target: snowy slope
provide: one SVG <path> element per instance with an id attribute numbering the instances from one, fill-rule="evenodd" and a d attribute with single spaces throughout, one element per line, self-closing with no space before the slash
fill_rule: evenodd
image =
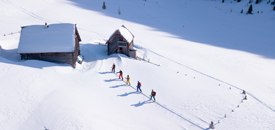
<path id="1" fill-rule="evenodd" d="M 175 130 L 190 129 L 194 130 L 207 129 L 211 120 L 215 123 L 216 129 L 229 130 L 254 130 L 263 129 L 270 130 L 275 128 L 275 82 L 274 78 L 275 68 L 275 48 L 274 44 L 275 14 L 263 4 L 258 6 L 265 13 L 248 16 L 239 13 L 239 10 L 245 8 L 245 2 L 238 4 L 227 2 L 222 4 L 217 1 L 189 0 L 173 0 L 173 2 L 161 0 L 136 0 L 132 1 L 122 0 L 117 1 L 106 0 L 107 10 L 101 10 L 102 0 L 95 1 L 83 0 L 76 1 L 60 0 L 35 1 L 31 0 L 20 1 L 10 0 L 0 0 L 0 7 L 1 27 L 0 34 L 0 82 L 0 130 L 34 130 L 41 129 L 58 130 L 62 129 L 67 130 L 119 129 L 126 130 L 130 129 L 134 130 L 171 129 Z M 84 57 L 84 63 L 73 70 L 69 65 L 32 60 L 21 62 L 17 51 L 20 27 L 35 24 L 44 24 L 44 22 L 53 23 L 76 23 L 82 39 L 81 53 Z M 114 31 L 123 24 L 135 35 L 135 43 L 138 56 L 146 60 L 136 60 L 120 55 L 107 56 L 105 42 Z M 114 62 L 117 66 L 117 72 L 120 68 L 124 73 L 125 78 L 128 73 L 131 78 L 131 86 L 126 86 L 114 73 L 110 73 L 111 66 Z M 157 92 L 157 102 L 147 101 L 152 88 Z M 143 93 L 137 93 L 135 89 L 137 81 L 141 81 Z M 246 90 L 248 94 L 248 100 L 243 100 L 242 89 Z M 118 10 L 122 11 L 120 16 Z"/>

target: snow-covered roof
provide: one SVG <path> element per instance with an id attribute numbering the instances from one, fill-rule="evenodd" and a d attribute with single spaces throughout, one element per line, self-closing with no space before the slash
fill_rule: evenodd
<path id="1" fill-rule="evenodd" d="M 46 25 L 34 25 L 26 26 L 22 27 L 19 44 L 18 49 L 18 53 L 38 53 L 59 52 L 73 52 L 75 47 L 75 24 L 65 23 L 61 23 L 57 24 L 51 24 L 46 26 Z"/>
<path id="2" fill-rule="evenodd" d="M 118 30 L 120 33 L 129 43 L 132 42 L 133 38 L 134 40 L 134 36 L 123 24 Z"/>

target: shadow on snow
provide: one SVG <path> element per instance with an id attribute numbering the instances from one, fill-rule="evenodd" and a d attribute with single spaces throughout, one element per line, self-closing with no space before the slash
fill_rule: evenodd
<path id="1" fill-rule="evenodd" d="M 139 101 L 138 103 L 134 104 L 133 104 L 130 106 L 139 107 L 145 105 L 145 104 L 154 103 L 152 100 L 146 100 L 142 102 Z"/>
<path id="2" fill-rule="evenodd" d="M 122 87 L 127 85 L 125 84 L 119 84 L 121 85 L 116 85 L 109 87 L 112 88 L 117 88 Z"/>
<path id="3" fill-rule="evenodd" d="M 114 73 L 110 71 L 105 71 L 107 72 L 99 72 L 99 74 L 114 74 Z"/>
<path id="4" fill-rule="evenodd" d="M 118 78 L 113 78 L 115 79 L 110 79 L 105 80 L 103 81 L 107 82 L 120 81 L 122 80 Z"/>
<path id="5" fill-rule="evenodd" d="M 9 49 L 11 50 L 0 48 L 0 62 L 4 63 L 17 65 L 41 69 L 45 67 L 62 66 L 67 67 L 71 67 L 71 65 L 63 63 L 50 62 L 46 61 L 38 60 L 21 60 L 20 56 L 21 55 L 17 53 L 17 49 Z M 84 58 L 83 62 L 91 62 L 104 59 L 106 59 L 110 56 L 107 56 L 106 51 L 106 46 L 97 44 L 80 44 L 80 48 L 81 54 Z"/>
<path id="6" fill-rule="evenodd" d="M 190 41 L 198 42 L 202 44 L 243 51 L 251 53 L 265 57 L 275 59 L 275 46 L 270 39 L 275 40 L 272 35 L 268 34 L 264 35 L 260 34 L 253 36 L 248 37 L 250 31 L 247 31 L 247 29 L 241 29 L 235 25 L 240 25 L 240 27 L 246 27 L 247 25 L 238 21 L 239 20 L 228 22 L 227 20 L 219 19 L 220 22 L 214 22 L 210 19 L 214 19 L 218 16 L 214 15 L 208 15 L 204 17 L 199 17 L 196 15 L 201 15 L 200 10 L 198 12 L 197 8 L 192 8 L 188 7 L 193 3 L 186 1 L 178 1 L 174 2 L 166 1 L 144 1 L 142 0 L 134 2 L 130 2 L 126 0 L 116 1 L 106 1 L 106 8 L 104 11 L 102 8 L 102 1 L 77 0 L 68 0 L 76 6 L 86 9 L 102 13 L 108 16 L 133 22 L 148 26 L 155 29 L 150 31 L 158 31 L 158 30 L 172 34 L 176 38 L 184 39 Z M 219 30 L 221 28 L 225 28 L 223 22 L 227 22 L 231 25 L 227 29 Z M 243 15 L 239 17 L 241 17 L 243 21 L 247 21 L 249 18 Z M 230 14 L 223 14 L 228 16 L 223 16 L 226 18 L 230 17 Z M 181 10 L 180 7 L 186 9 L 190 10 Z M 254 22 L 253 25 L 257 26 L 257 22 Z M 167 10 L 171 10 L 171 12 L 167 12 Z M 252 31 L 258 31 L 257 29 Z M 207 21 L 202 21 L 204 19 Z M 261 35 L 261 37 L 257 36 Z M 179 8 L 172 8 L 177 7 Z"/>
<path id="7" fill-rule="evenodd" d="M 127 92 L 123 94 L 118 95 L 118 96 L 123 97 L 124 97 L 134 94 L 139 94 L 139 92 L 135 91 L 131 92 Z"/>

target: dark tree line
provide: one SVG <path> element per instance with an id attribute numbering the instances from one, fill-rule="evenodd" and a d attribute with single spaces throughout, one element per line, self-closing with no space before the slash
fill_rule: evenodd
<path id="1" fill-rule="evenodd" d="M 248 3 L 249 6 L 246 12 L 246 14 L 253 14 L 253 4 L 258 4 L 263 3 L 264 0 L 249 0 Z M 273 6 L 272 10 L 274 10 L 275 12 L 275 0 L 267 0 L 266 3 L 267 4 L 269 4 Z M 238 3 L 244 1 L 242 0 L 222 0 L 222 4 L 223 3 L 226 1 L 232 3 L 234 1 Z M 240 13 L 244 13 L 244 9 L 243 8 L 240 12 Z M 260 12 L 263 13 L 263 11 L 257 11 L 259 14 Z"/>

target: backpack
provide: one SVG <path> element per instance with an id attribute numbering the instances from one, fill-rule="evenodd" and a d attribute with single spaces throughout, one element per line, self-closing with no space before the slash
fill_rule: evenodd
<path id="1" fill-rule="evenodd" d="M 155 96 L 156 94 L 156 92 L 154 90 L 152 93 L 152 96 Z"/>
<path id="2" fill-rule="evenodd" d="M 139 81 L 138 84 L 139 88 L 141 85 L 141 83 Z"/>

